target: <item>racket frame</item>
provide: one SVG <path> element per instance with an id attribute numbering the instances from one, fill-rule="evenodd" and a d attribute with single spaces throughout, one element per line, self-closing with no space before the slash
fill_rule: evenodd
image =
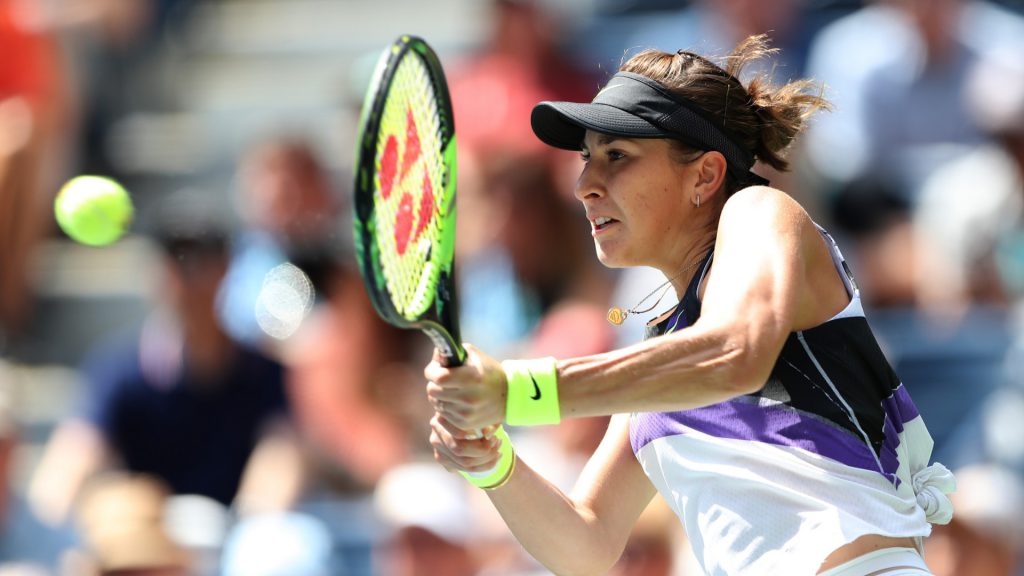
<path id="1" fill-rule="evenodd" d="M 442 363 L 447 366 L 460 366 L 465 358 L 457 316 L 456 280 L 454 273 L 455 192 L 457 169 L 453 110 L 449 90 L 439 58 L 423 39 L 411 35 L 403 35 L 382 53 L 364 101 L 359 123 L 353 217 L 354 221 L 356 255 L 371 302 L 382 319 L 396 327 L 421 330 L 429 337 L 441 355 Z M 376 189 L 378 139 L 392 81 L 402 61 L 412 52 L 423 61 L 433 90 L 441 127 L 440 135 L 444 170 L 438 218 L 442 236 L 429 245 L 419 291 L 424 291 L 423 278 L 428 274 L 437 274 L 438 278 L 427 310 L 412 318 L 403 315 L 397 308 L 388 289 L 378 242 L 375 199 Z M 440 265 L 440 270 L 429 270 Z"/>

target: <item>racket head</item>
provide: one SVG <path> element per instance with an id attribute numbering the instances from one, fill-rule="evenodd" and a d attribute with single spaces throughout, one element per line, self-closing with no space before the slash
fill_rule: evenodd
<path id="1" fill-rule="evenodd" d="M 403 328 L 418 328 L 429 335 L 447 365 L 461 364 L 465 356 L 459 335 L 454 273 L 456 158 L 454 121 L 449 91 L 439 57 L 423 39 L 404 34 L 383 52 L 365 96 L 359 123 L 353 206 L 354 234 L 357 258 L 367 292 L 378 314 L 388 323 Z"/>

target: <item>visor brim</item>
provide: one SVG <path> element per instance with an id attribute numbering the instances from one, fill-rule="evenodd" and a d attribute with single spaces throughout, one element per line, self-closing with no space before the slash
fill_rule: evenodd
<path id="1" fill-rule="evenodd" d="M 636 115 L 606 104 L 543 101 L 534 107 L 531 114 L 531 125 L 534 132 L 541 141 L 556 148 L 575 151 L 581 150 L 583 138 L 587 129 L 597 132 L 618 136 L 642 138 L 671 137 L 668 133 Z"/>

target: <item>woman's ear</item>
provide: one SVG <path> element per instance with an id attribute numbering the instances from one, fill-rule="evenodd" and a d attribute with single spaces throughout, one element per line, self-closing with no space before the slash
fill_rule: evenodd
<path id="1" fill-rule="evenodd" d="M 707 151 L 697 161 L 698 180 L 693 192 L 694 196 L 693 201 L 696 205 L 699 197 L 701 203 L 707 203 L 724 185 L 727 173 L 727 161 L 721 153 L 716 151 Z"/>

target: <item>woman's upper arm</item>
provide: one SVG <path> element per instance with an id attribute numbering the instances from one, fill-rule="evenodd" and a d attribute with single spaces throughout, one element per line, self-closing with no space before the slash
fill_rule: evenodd
<path id="1" fill-rule="evenodd" d="M 814 313 L 814 301 L 807 280 L 809 262 L 817 255 L 814 242 L 821 246 L 820 235 L 805 211 L 793 200 L 782 192 L 764 187 L 753 187 L 738 192 L 727 202 L 721 216 L 713 266 L 707 282 L 699 323 L 702 327 L 727 331 L 735 349 L 743 351 L 736 359 L 738 378 L 757 388 L 766 380 L 788 335 Z"/>

